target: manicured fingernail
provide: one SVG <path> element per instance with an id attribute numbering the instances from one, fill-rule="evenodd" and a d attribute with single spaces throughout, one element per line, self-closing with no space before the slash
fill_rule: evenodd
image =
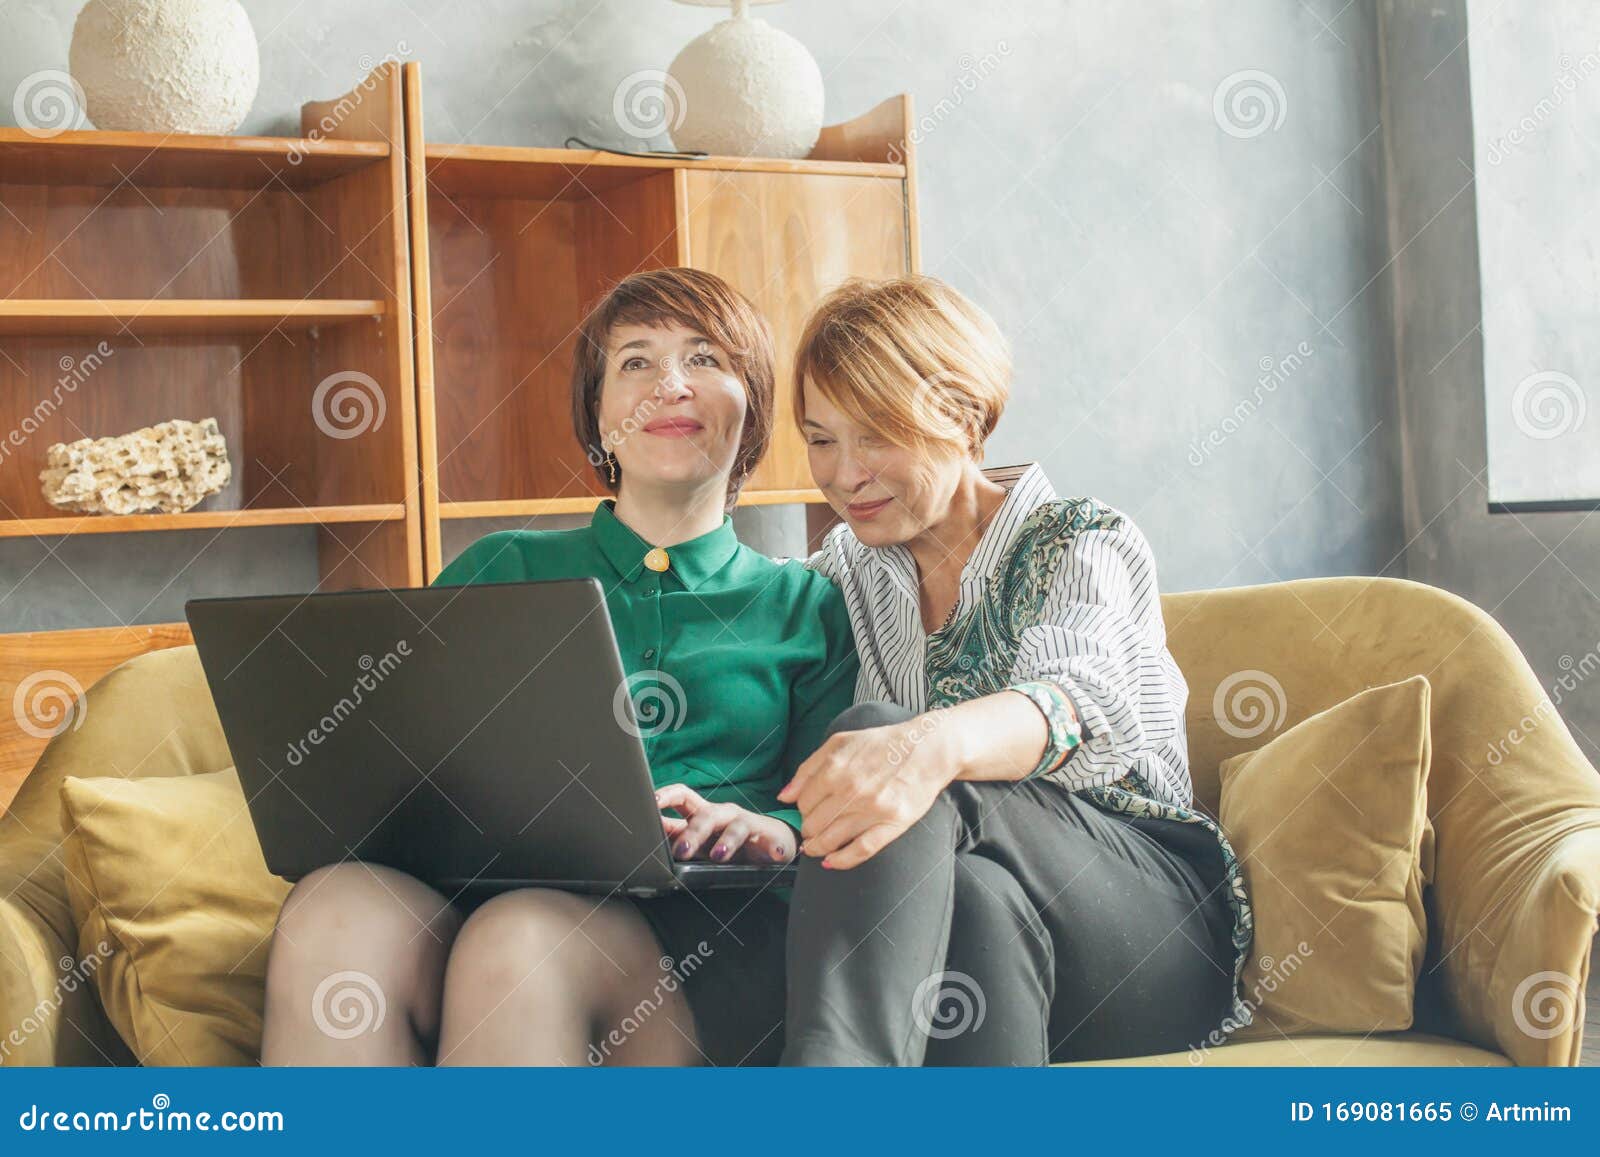
<path id="1" fill-rule="evenodd" d="M 690 848 L 688 841 L 680 841 L 676 847 L 676 850 L 679 855 L 688 855 Z"/>
<path id="2" fill-rule="evenodd" d="M 714 847 L 711 854 L 713 859 L 721 860 L 725 857 L 727 853 L 724 845 L 719 844 Z"/>

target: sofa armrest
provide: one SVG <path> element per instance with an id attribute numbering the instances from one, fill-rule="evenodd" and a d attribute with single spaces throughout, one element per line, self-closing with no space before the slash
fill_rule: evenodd
<path id="1" fill-rule="evenodd" d="M 75 723 L 51 739 L 0 821 L 0 1064 L 97 1065 L 131 1063 L 132 1055 L 103 1015 L 91 974 L 102 960 L 97 944 L 81 944 L 67 896 L 60 797 L 61 782 L 68 776 L 132 778 L 219 770 L 232 762 L 194 646 L 156 650 L 126 661 L 100 678 L 84 695 Z"/>
<path id="2" fill-rule="evenodd" d="M 127 1063 L 127 1049 L 103 1019 L 93 987 L 93 972 L 105 959 L 93 945 L 84 960 L 78 960 L 76 946 L 66 943 L 50 923 L 13 896 L 0 901 L 0 1066 L 102 1065 Z"/>
<path id="3" fill-rule="evenodd" d="M 1527 882 L 1506 901 L 1515 913 L 1485 991 L 1498 1046 L 1520 1065 L 1576 1066 L 1579 1062 L 1585 1018 L 1585 992 L 1600 909 L 1600 826 L 1588 826 L 1561 835 L 1537 861 Z"/>
<path id="4" fill-rule="evenodd" d="M 1600 779 L 1553 713 L 1537 734 L 1545 752 L 1518 751 L 1497 764 L 1480 770 L 1458 757 L 1434 765 L 1430 781 L 1430 811 L 1435 810 L 1436 872 L 1430 891 L 1430 942 L 1422 984 L 1442 983 L 1452 1012 L 1451 1033 L 1486 1048 L 1496 1048 L 1518 1065 L 1577 1065 L 1584 1026 L 1584 995 L 1600 905 Z"/>
<path id="5" fill-rule="evenodd" d="M 1338 621 L 1344 636 L 1382 640 L 1381 659 L 1358 669 L 1363 679 L 1395 678 L 1398 672 L 1423 670 L 1433 687 L 1428 805 L 1435 832 L 1435 868 L 1428 890 L 1429 942 L 1417 999 L 1443 997 L 1441 1031 L 1504 1055 L 1519 1065 L 1573 1065 L 1581 1050 L 1583 996 L 1600 895 L 1600 778 L 1561 716 L 1560 701 L 1574 687 L 1560 681 L 1548 691 L 1508 632 L 1488 612 L 1447 591 L 1397 580 L 1370 580 L 1358 618 Z"/>

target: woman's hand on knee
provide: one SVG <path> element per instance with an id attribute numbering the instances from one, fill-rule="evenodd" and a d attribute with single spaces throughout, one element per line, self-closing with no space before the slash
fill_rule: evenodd
<path id="1" fill-rule="evenodd" d="M 931 712 L 901 723 L 834 734 L 799 768 L 791 781 L 778 794 L 779 801 L 796 805 L 803 815 L 801 853 L 822 858 L 824 868 L 851 868 L 871 858 L 927 813 L 937 796 L 952 782 L 960 765 L 946 748 L 941 712 Z"/>
<path id="2" fill-rule="evenodd" d="M 674 784 L 658 789 L 656 797 L 659 808 L 677 810 L 681 816 L 662 815 L 663 828 L 672 845 L 674 859 L 689 860 L 703 856 L 719 863 L 784 864 L 794 858 L 796 841 L 793 827 L 780 819 L 754 812 L 731 803 L 716 803 L 706 800 L 684 784 Z"/>

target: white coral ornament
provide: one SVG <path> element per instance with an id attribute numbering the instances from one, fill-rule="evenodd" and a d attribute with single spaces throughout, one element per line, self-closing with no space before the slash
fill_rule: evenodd
<path id="1" fill-rule="evenodd" d="M 69 71 L 85 92 L 89 117 L 98 129 L 177 133 L 228 134 L 236 130 L 251 110 L 259 82 L 259 56 L 256 38 L 247 14 L 237 0 L 88 0 L 77 17 L 69 53 Z"/>
<path id="2" fill-rule="evenodd" d="M 41 479 L 45 499 L 58 508 L 89 514 L 131 514 L 152 511 L 175 513 L 186 511 L 227 485 L 232 475 L 225 440 L 214 416 L 197 422 L 175 419 L 115 437 L 89 438 L 49 446 Z"/>

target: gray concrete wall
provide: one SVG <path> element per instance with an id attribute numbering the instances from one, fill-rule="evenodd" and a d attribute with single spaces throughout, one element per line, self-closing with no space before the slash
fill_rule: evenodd
<path id="1" fill-rule="evenodd" d="M 813 0 L 759 11 L 809 45 L 826 75 L 828 121 L 851 118 L 896 91 L 911 91 L 924 118 L 919 133 L 923 263 L 991 310 L 1014 340 L 1017 368 L 1015 399 L 992 444 L 992 462 L 1040 458 L 1063 492 L 1094 494 L 1136 516 L 1157 547 L 1166 588 L 1185 589 L 1332 573 L 1398 573 L 1401 540 L 1389 308 L 1386 302 L 1375 13 L 1365 2 L 989 3 Z M 429 139 L 556 146 L 573 133 L 607 144 L 630 144 L 611 119 L 613 89 L 630 72 L 662 66 L 717 15 L 678 4 L 629 0 L 414 5 L 246 0 L 262 46 L 263 85 L 243 132 L 295 133 L 300 102 L 339 94 L 385 54 L 423 62 Z M 314 574 L 311 534 L 230 531 L 200 548 L 166 535 L 97 536 L 74 544 L 0 543 L 0 630 L 112 622 L 108 607 L 134 607 L 140 622 L 175 618 L 196 580 L 195 549 L 240 590 L 298 586 Z M 0 11 L 0 94 L 41 68 L 63 68 L 77 0 L 15 0 Z M 743 515 L 742 527 L 778 553 L 801 550 L 803 523 L 793 510 Z M 1253 120 L 1252 91 L 1267 99 L 1266 122 Z"/>
<path id="2" fill-rule="evenodd" d="M 1519 103 L 1528 93 L 1556 83 L 1564 66 L 1558 46 L 1576 56 L 1594 47 L 1598 32 L 1593 6 L 1575 2 L 1501 9 L 1469 0 L 1422 5 L 1387 0 L 1381 5 L 1385 91 L 1398 379 L 1404 430 L 1406 576 L 1451 590 L 1489 610 L 1517 641 L 1590 760 L 1600 761 L 1600 693 L 1589 673 L 1600 659 L 1600 598 L 1594 593 L 1600 568 L 1600 524 L 1592 514 L 1489 514 L 1487 427 L 1512 420 L 1508 409 L 1486 413 L 1486 363 L 1498 375 L 1526 373 L 1538 367 L 1514 368 L 1540 342 L 1593 341 L 1593 318 L 1574 309 L 1594 277 L 1592 252 L 1578 258 L 1590 271 L 1578 277 L 1560 239 L 1575 223 L 1560 207 L 1593 191 L 1564 187 L 1572 175 L 1544 164 L 1537 149 L 1514 149 L 1496 161 L 1495 141 L 1527 111 Z M 1537 317 L 1521 312 L 1531 294 L 1544 302 Z M 1516 75 L 1518 82 L 1502 91 L 1501 78 Z M 1579 297 L 1564 293 L 1570 280 Z"/>
<path id="3" fill-rule="evenodd" d="M 1561 294 L 1588 256 L 1561 248 L 1564 223 L 1585 208 L 1586 188 L 1546 196 L 1564 175 L 1558 159 L 1527 146 L 1486 168 L 1486 133 L 1559 76 L 1552 48 L 1580 56 L 1598 40 L 1591 6 L 1575 0 L 1538 8 L 1397 0 L 1174 0 L 1145 4 L 814 0 L 759 12 L 809 45 L 827 77 L 827 120 L 843 120 L 904 89 L 918 101 L 923 263 L 991 310 L 1013 339 L 1017 368 L 1014 401 L 992 444 L 992 462 L 1041 459 L 1063 492 L 1094 494 L 1135 515 L 1156 547 L 1164 588 L 1179 590 L 1339 573 L 1404 575 L 1451 589 L 1490 609 L 1517 638 L 1592 755 L 1600 710 L 1593 687 L 1559 688 L 1600 643 L 1594 528 L 1585 515 L 1487 515 L 1485 364 L 1515 366 L 1530 325 L 1554 340 L 1588 341 L 1584 302 Z M 661 0 L 476 2 L 436 6 L 247 0 L 262 46 L 263 86 L 245 131 L 293 133 L 300 102 L 345 91 L 373 60 L 389 55 L 423 62 L 429 139 L 558 146 L 568 134 L 627 146 L 611 115 L 613 89 L 630 72 L 662 66 L 716 15 Z M 315 581 L 313 535 L 285 528 L 209 535 L 94 536 L 69 543 L 0 542 L 0 630 L 179 618 L 183 597 L 215 590 L 303 589 Z M 0 10 L 0 95 L 40 68 L 63 68 L 76 0 L 15 1 Z M 799 551 L 803 525 L 794 510 L 741 513 L 741 532 L 774 554 Z M 451 527 L 446 543 L 455 547 L 497 523 Z M 1558 346 L 1576 376 L 1584 346 Z M 1530 244 L 1568 262 L 1526 256 Z"/>
<path id="4" fill-rule="evenodd" d="M 1017 371 L 1013 403 L 990 446 L 992 463 L 1040 459 L 1063 492 L 1094 494 L 1134 515 L 1156 546 L 1166 587 L 1190 589 L 1332 573 L 1401 573 L 1394 382 L 1385 264 L 1375 15 L 1367 5 L 1261 3 L 1220 5 L 818 3 L 765 8 L 762 15 L 801 38 L 817 56 L 828 85 L 827 120 L 848 119 L 894 91 L 911 91 L 919 111 L 919 183 L 924 265 L 990 309 L 1014 342 Z M 667 4 L 638 10 L 641 28 L 608 36 L 604 10 L 576 25 L 544 24 L 509 77 L 532 87 L 553 67 L 553 111 L 518 87 L 505 101 L 481 91 L 476 61 L 423 58 L 429 138 L 554 145 L 570 134 L 626 146 L 608 114 L 617 78 L 662 63 L 712 17 Z M 617 64 L 595 70 L 585 62 L 596 39 L 615 44 Z M 1256 133 L 1251 93 L 1264 93 L 1270 125 Z M 797 520 L 768 533 L 798 551 Z"/>

